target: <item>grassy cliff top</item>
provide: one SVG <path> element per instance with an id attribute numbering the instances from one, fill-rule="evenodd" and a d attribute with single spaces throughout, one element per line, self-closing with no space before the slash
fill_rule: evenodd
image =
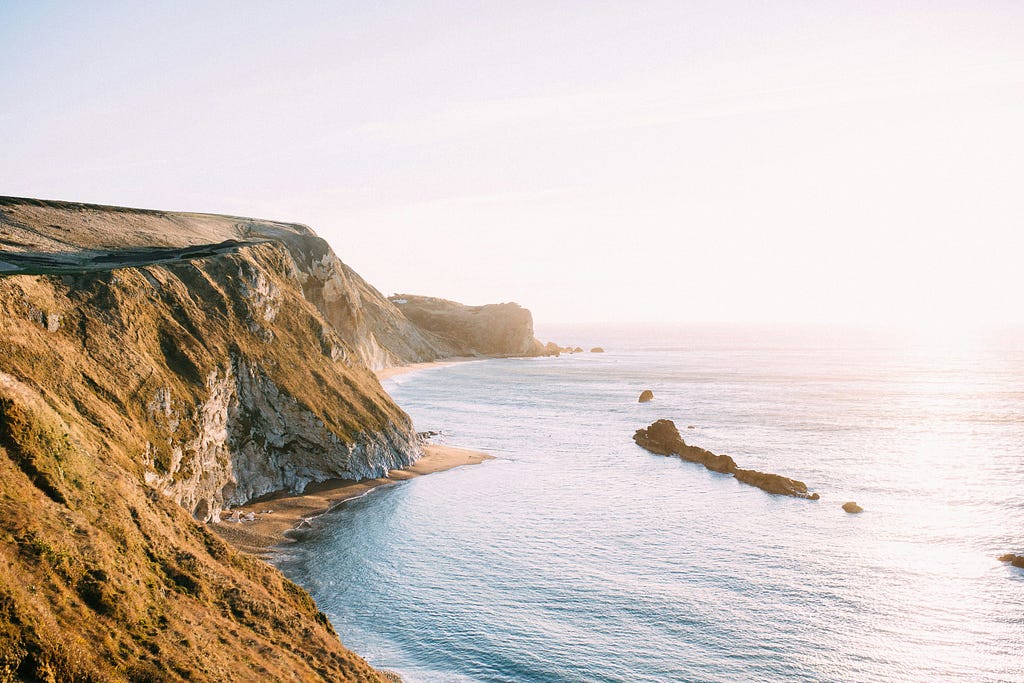
<path id="1" fill-rule="evenodd" d="M 308 227 L 297 224 L 226 215 L 152 210 L 28 198 L 0 197 L 0 252 L 61 252 L 164 248 L 180 248 L 234 241 L 269 239 L 285 239 L 292 236 L 308 236 L 314 234 Z"/>

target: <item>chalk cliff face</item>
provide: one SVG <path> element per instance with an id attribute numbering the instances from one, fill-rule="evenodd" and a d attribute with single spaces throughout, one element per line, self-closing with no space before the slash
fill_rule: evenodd
<path id="1" fill-rule="evenodd" d="M 145 679 L 162 670 L 160 680 L 282 680 L 286 678 L 377 681 L 377 673 L 344 649 L 308 596 L 264 564 L 240 556 L 192 521 L 218 520 L 222 509 L 277 490 L 300 492 L 308 483 L 333 478 L 365 479 L 411 463 L 420 453 L 410 420 L 385 393 L 370 369 L 401 363 L 431 360 L 470 350 L 507 356 L 534 349 L 529 313 L 511 304 L 479 312 L 475 326 L 464 321 L 440 330 L 416 323 L 339 260 L 324 241 L 303 226 L 240 218 L 0 198 L 0 487 L 0 532 L 7 541 L 0 562 L 0 679 L 78 680 Z"/>
<path id="2" fill-rule="evenodd" d="M 451 354 L 445 342 L 410 322 L 393 304 L 336 256 L 324 240 L 311 235 L 289 236 L 285 241 L 298 267 L 298 276 L 304 295 L 336 329 L 344 340 L 366 366 L 372 369 L 379 369 L 405 363 L 431 361 Z"/>

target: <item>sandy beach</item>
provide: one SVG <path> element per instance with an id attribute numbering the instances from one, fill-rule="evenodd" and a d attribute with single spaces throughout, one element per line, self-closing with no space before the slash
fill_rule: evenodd
<path id="1" fill-rule="evenodd" d="M 222 521 L 210 525 L 211 529 L 234 546 L 246 552 L 265 557 L 272 555 L 274 546 L 301 539 L 317 517 L 345 502 L 364 495 L 377 488 L 396 484 L 420 476 L 444 471 L 465 465 L 478 464 L 494 457 L 477 451 L 450 446 L 432 444 L 424 446 L 424 456 L 407 468 L 389 471 L 387 477 L 358 481 L 335 479 L 308 486 L 303 494 L 273 496 L 222 513 Z M 377 378 L 381 381 L 410 372 L 482 359 L 477 357 L 455 357 L 444 360 L 391 367 L 375 371 Z"/>
<path id="2" fill-rule="evenodd" d="M 387 477 L 360 481 L 332 480 L 310 485 L 302 495 L 287 495 L 263 500 L 225 512 L 221 522 L 211 524 L 210 528 L 227 541 L 241 550 L 261 556 L 271 555 L 273 547 L 292 540 L 299 540 L 303 534 L 303 528 L 314 518 L 349 500 L 359 497 L 379 487 L 391 485 L 420 476 L 444 471 L 465 465 L 478 464 L 493 457 L 473 450 L 440 445 L 426 445 L 424 449 L 425 455 L 408 468 L 390 471 Z M 232 521 L 238 512 L 237 518 L 244 519 L 250 512 L 255 516 L 252 521 Z"/>
<path id="3" fill-rule="evenodd" d="M 474 361 L 485 360 L 485 358 L 470 356 L 454 357 L 438 361 L 418 363 L 400 366 L 394 366 L 374 371 L 378 381 L 382 381 L 411 372 L 431 368 L 441 367 L 458 363 Z"/>

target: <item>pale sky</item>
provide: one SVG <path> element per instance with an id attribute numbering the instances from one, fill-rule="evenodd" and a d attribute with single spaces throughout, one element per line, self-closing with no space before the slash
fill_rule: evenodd
<path id="1" fill-rule="evenodd" d="M 861 1 L 753 2 L 517 2 L 133 3 L 0 2 L 0 194 L 167 209 L 237 214 L 307 223 L 330 242 L 340 257 L 382 291 L 430 294 L 473 304 L 514 300 L 528 307 L 541 323 L 580 321 L 734 321 L 1022 323 L 1024 286 L 1024 2 Z"/>

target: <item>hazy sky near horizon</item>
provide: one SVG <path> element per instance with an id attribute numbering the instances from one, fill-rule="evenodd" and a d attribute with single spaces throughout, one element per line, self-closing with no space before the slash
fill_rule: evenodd
<path id="1" fill-rule="evenodd" d="M 382 291 L 430 294 L 472 303 L 517 300 L 542 321 L 661 321 L 1024 322 L 1024 2 L 988 2 L 486 2 L 112 3 L 10 2 L 0 2 L 0 194 L 254 216 L 307 223 L 329 241 L 342 258 Z"/>

